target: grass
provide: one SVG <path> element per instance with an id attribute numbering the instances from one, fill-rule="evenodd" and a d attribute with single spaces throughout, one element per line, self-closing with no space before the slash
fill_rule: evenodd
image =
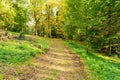
<path id="1" fill-rule="evenodd" d="M 44 77 L 39 80 L 54 80 L 59 73 L 59 71 L 57 70 L 50 70 L 50 71 L 46 73 L 49 75 L 46 77 Z M 44 72 L 40 72 L 40 74 L 45 74 L 46 72 L 46 71 L 42 71 Z"/>
<path id="2" fill-rule="evenodd" d="M 28 39 L 29 42 L 35 46 L 39 48 L 41 48 L 45 50 L 48 50 L 49 48 L 49 39 L 48 38 L 44 38 L 36 36 L 32 36 L 28 35 L 25 37 L 29 37 L 33 39 Z"/>
<path id="3" fill-rule="evenodd" d="M 3 76 L 4 75 L 0 74 L 0 80 L 3 80 Z"/>
<path id="4" fill-rule="evenodd" d="M 33 57 L 37 55 L 35 54 L 41 54 L 46 50 L 48 50 L 49 46 L 48 48 L 48 44 L 47 44 L 45 39 L 44 38 L 36 37 L 36 38 L 32 36 L 31 37 L 28 41 L 28 39 L 22 40 L 15 39 L 4 41 L 0 41 L 0 63 L 7 63 L 11 64 L 18 63 L 22 63 L 29 60 Z"/>
<path id="5" fill-rule="evenodd" d="M 52 70 L 50 73 L 49 77 L 51 80 L 55 80 L 53 79 L 58 75 L 59 71 L 55 70 Z"/>
<path id="6" fill-rule="evenodd" d="M 84 45 L 78 44 L 77 44 L 74 42 L 65 42 L 66 45 L 71 48 L 73 52 L 77 53 L 85 62 L 85 66 L 90 70 L 87 70 L 87 74 L 91 75 L 87 78 L 90 78 L 87 80 L 120 80 L 120 63 L 117 63 L 110 60 L 104 58 L 103 56 L 101 57 L 93 52 L 88 52 L 90 53 L 86 54 L 86 50 Z"/>

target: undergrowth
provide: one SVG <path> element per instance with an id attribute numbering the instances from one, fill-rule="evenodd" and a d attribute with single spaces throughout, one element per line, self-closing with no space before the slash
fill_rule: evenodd
<path id="1" fill-rule="evenodd" d="M 120 64 L 118 63 L 112 62 L 108 60 L 104 59 L 106 58 L 100 57 L 96 54 L 93 52 L 89 52 L 87 55 L 86 52 L 85 46 L 81 45 L 82 44 L 77 44 L 73 42 L 65 42 L 65 43 L 68 47 L 72 49 L 72 51 L 78 54 L 85 62 L 86 67 L 88 67 L 88 69 L 89 69 L 87 73 L 90 74 L 91 74 L 88 80 L 120 80 Z"/>
<path id="2" fill-rule="evenodd" d="M 49 47 L 48 46 L 45 42 L 46 42 L 45 39 L 41 38 L 37 37 L 39 38 L 27 40 L 21 40 L 15 39 L 4 41 L 0 41 L 0 63 L 8 63 L 12 64 L 17 63 L 22 63 L 26 61 L 31 59 L 33 57 L 37 55 L 35 54 L 42 54 L 46 49 L 47 51 Z"/>

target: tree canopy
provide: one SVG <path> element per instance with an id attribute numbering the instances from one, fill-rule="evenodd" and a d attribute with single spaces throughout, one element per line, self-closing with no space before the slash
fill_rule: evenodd
<path id="1" fill-rule="evenodd" d="M 72 40 L 82 41 L 86 43 L 86 47 L 90 47 L 100 52 L 106 53 L 110 55 L 112 55 L 112 53 L 119 54 L 120 50 L 119 51 L 120 45 L 119 46 L 120 40 L 120 1 L 118 0 L 0 0 L 0 29 L 5 30 L 16 32 L 22 32 L 35 35 L 38 36 L 45 37 L 49 37 L 62 38 Z"/>

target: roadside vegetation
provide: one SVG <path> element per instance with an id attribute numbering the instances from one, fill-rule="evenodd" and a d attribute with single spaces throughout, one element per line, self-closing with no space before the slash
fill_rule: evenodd
<path id="1" fill-rule="evenodd" d="M 116 61 L 112 61 L 112 60 L 110 57 L 109 60 L 105 58 L 107 57 L 99 54 L 97 54 L 92 51 L 91 51 L 88 53 L 86 53 L 86 47 L 82 44 L 80 44 L 70 41 L 67 42 L 67 40 L 65 43 L 72 51 L 78 55 L 84 60 L 85 66 L 86 66 L 85 71 L 88 75 L 87 74 L 88 80 L 120 80 L 120 64 L 119 59 L 116 59 Z"/>
<path id="2" fill-rule="evenodd" d="M 22 62 L 20 63 L 22 63 L 28 60 L 30 60 L 30 59 L 38 54 L 42 54 L 43 53 L 47 50 L 48 50 L 48 45 L 47 43 L 49 42 L 46 42 L 46 39 L 32 36 L 28 35 L 24 37 L 26 37 L 26 38 L 21 40 L 18 38 L 11 39 L 4 41 L 0 41 L 0 62 L 3 63 L 11 63 L 9 64 L 14 63 Z"/>

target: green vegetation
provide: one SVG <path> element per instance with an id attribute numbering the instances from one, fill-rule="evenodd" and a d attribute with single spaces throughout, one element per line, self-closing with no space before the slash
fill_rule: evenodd
<path id="1" fill-rule="evenodd" d="M 46 42 L 45 43 L 45 39 L 41 38 L 35 38 L 37 39 L 33 39 L 27 40 L 28 39 L 24 40 L 17 40 L 17 39 L 5 41 L 0 41 L 0 62 L 3 63 L 12 63 L 25 62 L 25 61 L 30 59 L 30 58 L 35 56 L 36 54 L 40 54 L 44 52 L 44 51 L 48 49 L 48 46 Z M 32 36 L 31 37 L 32 39 Z"/>
<path id="2" fill-rule="evenodd" d="M 120 53 L 120 34 L 120 23 L 119 25 L 120 19 L 120 1 L 116 0 L 73 0 L 66 0 L 66 8 L 67 12 L 64 14 L 65 18 L 64 24 L 66 33 L 66 38 L 69 39 L 81 41 L 84 41 L 85 45 L 86 43 L 86 48 L 88 48 L 88 46 L 92 47 L 95 51 L 99 52 L 104 53 L 109 56 L 113 56 L 115 55 L 119 57 Z"/>
<path id="3" fill-rule="evenodd" d="M 86 48 L 91 47 L 96 51 L 102 53 L 104 53 L 109 56 L 115 56 L 120 57 L 120 23 L 120 1 L 118 0 L 69 0 L 21 0 L 0 0 L 0 30 L 17 32 L 30 34 L 42 37 L 51 37 L 69 39 L 73 40 L 82 41 L 86 44 Z"/>
<path id="4" fill-rule="evenodd" d="M 0 80 L 3 80 L 3 76 L 4 75 L 0 74 Z"/>
<path id="5" fill-rule="evenodd" d="M 74 42 L 65 42 L 65 44 L 69 46 L 72 51 L 76 53 L 84 60 L 85 64 L 85 67 L 86 65 L 89 70 L 90 68 L 90 71 L 87 71 L 87 73 L 92 75 L 92 78 L 90 75 L 89 80 L 91 79 L 92 80 L 120 80 L 120 63 L 116 63 L 109 60 L 107 60 L 103 57 L 98 56 L 98 55 L 93 52 L 92 51 L 87 54 L 86 53 L 86 47 L 81 44 L 78 44 Z"/>
<path id="6" fill-rule="evenodd" d="M 79 54 L 84 60 L 89 68 L 93 76 L 93 80 L 120 80 L 120 68 L 119 64 L 120 56 L 120 0 L 0 0 L 0 64 L 3 63 L 7 63 L 11 64 L 18 63 L 22 63 L 29 60 L 38 54 L 42 54 L 43 53 L 49 49 L 49 45 L 50 43 L 48 38 L 61 38 L 67 40 L 72 40 L 77 42 L 78 41 L 84 43 L 84 47 L 83 45 L 78 45 L 73 42 L 66 42 L 66 43 L 74 52 Z M 57 74 L 53 72 L 51 78 L 52 78 Z M 94 51 L 88 51 L 90 47 Z M 0 73 L 0 79 L 2 79 L 2 75 Z M 100 56 L 102 55 L 106 55 L 108 57 Z M 98 53 L 102 54 L 100 55 L 96 54 Z M 40 38 L 43 37 L 45 38 Z"/>
<path id="7" fill-rule="evenodd" d="M 51 80 L 55 78 L 55 76 L 57 76 L 59 72 L 60 71 L 54 70 L 53 69 L 50 73 L 50 76 L 49 77 Z"/>

